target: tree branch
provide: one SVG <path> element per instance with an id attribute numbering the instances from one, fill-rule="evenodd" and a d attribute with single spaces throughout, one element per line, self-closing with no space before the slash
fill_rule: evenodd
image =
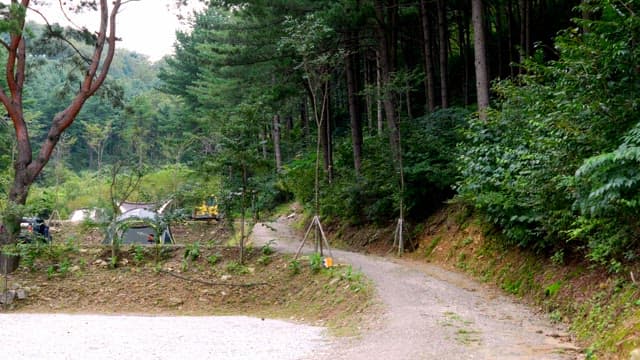
<path id="1" fill-rule="evenodd" d="M 29 164 L 28 172 L 30 176 L 35 177 L 47 163 L 59 139 L 62 132 L 71 125 L 87 99 L 93 95 L 104 81 L 115 53 L 115 45 L 116 17 L 122 0 L 114 0 L 111 13 L 109 13 L 108 0 L 100 0 L 100 15 L 101 19 L 98 33 L 98 37 L 90 65 L 85 75 L 80 89 L 67 108 L 56 114 L 36 160 Z M 109 26 L 110 30 L 108 40 L 109 48 L 102 65 L 100 74 L 96 79 L 96 74 L 101 63 L 102 55 L 107 37 L 107 32 Z"/>

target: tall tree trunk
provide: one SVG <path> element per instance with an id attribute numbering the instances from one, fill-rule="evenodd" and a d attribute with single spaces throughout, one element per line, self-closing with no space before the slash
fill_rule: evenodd
<path id="1" fill-rule="evenodd" d="M 399 134 L 398 123 L 396 113 L 396 96 L 390 87 L 392 74 L 395 72 L 395 65 L 397 45 L 395 41 L 398 37 L 393 35 L 397 32 L 397 28 L 391 25 L 396 24 L 398 10 L 397 1 L 391 1 L 386 7 L 386 13 L 384 1 L 377 0 L 375 4 L 375 9 L 377 20 L 376 32 L 378 41 L 381 76 L 381 81 L 384 87 L 383 96 L 383 103 L 389 131 L 390 147 L 396 161 L 400 155 L 399 150 Z"/>
<path id="2" fill-rule="evenodd" d="M 458 38 L 463 65 L 464 73 L 462 88 L 463 102 L 465 105 L 469 105 L 470 101 L 469 90 L 470 75 L 469 48 L 469 38 L 468 34 L 469 24 L 467 10 L 465 6 L 464 10 L 460 10 L 456 16 L 458 32 Z"/>
<path id="3" fill-rule="evenodd" d="M 419 6 L 423 40 L 423 50 L 425 65 L 425 83 L 427 99 L 427 108 L 429 112 L 433 112 L 436 106 L 435 83 L 435 73 L 433 63 L 431 26 L 426 2 L 428 0 L 420 0 Z"/>
<path id="4" fill-rule="evenodd" d="M 497 73 L 499 78 L 503 77 L 503 43 L 502 39 L 503 27 L 502 16 L 503 18 L 502 7 L 497 5 L 495 8 L 495 18 L 496 34 L 495 38 L 497 45 L 497 56 L 498 68 Z"/>
<path id="5" fill-rule="evenodd" d="M 308 146 L 309 136 L 310 136 L 309 121 L 308 109 L 307 100 L 304 96 L 300 104 L 300 120 L 302 131 L 303 141 L 304 147 Z"/>
<path id="6" fill-rule="evenodd" d="M 448 91 L 448 54 L 449 44 L 446 4 L 444 0 L 437 0 L 438 25 L 439 41 L 439 53 L 440 75 L 441 107 L 444 108 L 449 108 Z"/>
<path id="7" fill-rule="evenodd" d="M 376 50 L 376 113 L 376 120 L 378 136 L 383 136 L 383 119 L 384 121 L 383 111 L 382 96 L 383 98 L 382 89 L 382 72 L 380 62 L 380 52 Z"/>
<path id="8" fill-rule="evenodd" d="M 513 7 L 512 0 L 507 0 L 507 27 L 508 55 L 510 74 L 512 77 L 515 76 L 515 67 L 513 64 L 514 60 L 513 55 L 514 50 L 513 33 L 513 25 L 514 21 L 513 16 Z"/>
<path id="9" fill-rule="evenodd" d="M 268 155 L 267 144 L 267 136 L 265 126 L 261 126 L 260 129 L 259 136 L 261 148 L 262 158 L 263 160 L 267 160 Z"/>
<path id="10" fill-rule="evenodd" d="M 530 25 L 529 22 L 529 0 L 519 0 L 520 22 L 520 57 L 520 63 L 523 63 L 525 58 L 529 56 L 529 40 L 530 35 L 529 30 Z"/>
<path id="11" fill-rule="evenodd" d="M 331 184 L 333 178 L 332 167 L 331 138 L 330 140 L 331 132 L 331 127 L 329 114 L 329 106 L 330 102 L 329 95 L 329 88 L 328 84 L 324 84 L 322 92 L 322 99 L 320 127 L 318 132 L 320 136 L 320 144 L 323 157 L 323 167 L 328 180 Z"/>
<path id="12" fill-rule="evenodd" d="M 332 184 L 334 176 L 333 155 L 333 137 L 332 137 L 334 125 L 332 121 L 332 98 L 330 88 L 330 81 L 327 81 L 327 86 L 325 87 L 326 95 L 326 106 L 324 107 L 326 114 L 324 115 L 325 119 L 326 127 L 327 149 L 328 166 L 327 177 L 329 183 Z"/>
<path id="13" fill-rule="evenodd" d="M 472 21 L 474 29 L 475 70 L 476 76 L 476 85 L 478 106 L 479 116 L 482 120 L 486 120 L 487 115 L 486 111 L 489 104 L 489 96 L 488 75 L 486 63 L 486 49 L 484 25 L 483 2 L 482 0 L 472 0 Z"/>
<path id="14" fill-rule="evenodd" d="M 94 156 L 93 152 L 94 152 L 91 148 L 87 147 L 87 149 L 89 157 L 89 169 L 92 169 L 94 166 Z"/>
<path id="15" fill-rule="evenodd" d="M 285 119 L 286 129 L 286 135 L 288 135 L 292 130 L 294 125 L 293 124 L 293 116 L 289 115 L 287 115 Z"/>
<path id="16" fill-rule="evenodd" d="M 365 97 L 365 102 L 367 122 L 368 132 L 371 134 L 374 128 L 373 119 L 373 108 L 371 92 L 367 90 Z M 372 85 L 371 76 L 371 65 L 369 60 L 365 54 L 364 59 L 365 70 L 364 73 L 364 86 L 365 88 Z"/>
<path id="17" fill-rule="evenodd" d="M 243 161 L 242 166 L 242 187 L 241 210 L 241 237 L 239 243 L 239 260 L 240 264 L 244 264 L 244 245 L 245 239 L 246 203 L 247 181 L 247 166 Z"/>
<path id="18" fill-rule="evenodd" d="M 281 138 L 280 123 L 280 115 L 276 113 L 273 117 L 272 129 L 272 133 L 274 148 L 276 172 L 280 173 L 282 166 L 282 160 L 280 142 Z"/>
<path id="19" fill-rule="evenodd" d="M 359 64 L 358 47 L 358 36 L 357 32 L 350 32 L 347 36 L 350 50 L 344 58 L 345 64 L 345 70 L 347 81 L 348 103 L 351 129 L 352 145 L 354 165 L 354 169 L 356 176 L 360 175 L 362 156 L 362 118 L 358 85 Z"/>

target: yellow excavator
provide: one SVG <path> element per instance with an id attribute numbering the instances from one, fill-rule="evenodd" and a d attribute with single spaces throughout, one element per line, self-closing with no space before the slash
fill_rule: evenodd
<path id="1" fill-rule="evenodd" d="M 216 198 L 214 195 L 210 195 L 204 200 L 203 200 L 201 204 L 193 209 L 192 215 L 192 219 L 197 220 L 209 220 L 213 219 L 218 220 L 219 216 L 218 210 L 218 206 Z"/>

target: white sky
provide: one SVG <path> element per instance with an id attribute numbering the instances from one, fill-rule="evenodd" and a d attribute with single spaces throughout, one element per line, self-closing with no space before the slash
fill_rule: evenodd
<path id="1" fill-rule="evenodd" d="M 178 29 L 185 30 L 186 26 L 180 24 L 177 18 L 176 10 L 172 8 L 171 3 L 175 3 L 175 0 L 141 0 L 138 2 L 126 3 L 122 8 L 122 12 L 118 15 L 117 26 L 117 31 L 118 35 L 122 40 L 119 45 L 123 47 L 149 56 L 150 60 L 154 61 L 158 60 L 163 56 L 173 52 L 173 44 L 175 41 L 175 31 Z"/>
<path id="2" fill-rule="evenodd" d="M 175 33 L 177 29 L 185 30 L 186 26 L 178 21 L 175 0 L 139 0 L 127 3 L 121 6 L 120 12 L 117 18 L 117 36 L 123 40 L 117 43 L 117 47 L 125 48 L 148 56 L 151 61 L 155 61 L 168 54 L 172 53 L 175 40 Z M 97 18 L 97 12 L 90 12 L 81 14 L 68 13 L 69 17 L 79 26 L 85 26 L 90 30 L 97 29 Z M 58 22 L 63 26 L 71 26 L 59 9 L 58 0 L 50 0 L 52 6 L 45 12 L 50 23 Z M 191 0 L 190 5 L 191 9 L 202 9 L 203 5 L 197 0 Z M 29 11 L 27 18 L 42 23 L 41 17 Z M 191 15 L 190 9 L 182 9 L 182 14 Z M 8 3 L 8 0 L 1 0 L 0 2 Z"/>

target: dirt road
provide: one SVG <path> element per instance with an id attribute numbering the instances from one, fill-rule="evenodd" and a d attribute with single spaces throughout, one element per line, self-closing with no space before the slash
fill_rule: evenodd
<path id="1" fill-rule="evenodd" d="M 569 342 L 563 329 L 553 325 L 526 307 L 516 303 L 511 299 L 462 276 L 433 266 L 342 251 L 333 250 L 332 254 L 337 263 L 351 264 L 354 269 L 358 269 L 374 282 L 380 300 L 384 308 L 383 313 L 372 320 L 359 338 L 338 339 L 325 351 L 334 359 L 456 359 L 576 359 L 581 357 L 577 348 Z M 255 244 L 263 244 L 273 240 L 274 247 L 280 251 L 295 252 L 300 243 L 301 235 L 293 233 L 285 218 L 281 218 L 276 222 L 255 225 L 252 237 Z M 308 245 L 303 251 L 308 254 L 314 250 Z"/>

